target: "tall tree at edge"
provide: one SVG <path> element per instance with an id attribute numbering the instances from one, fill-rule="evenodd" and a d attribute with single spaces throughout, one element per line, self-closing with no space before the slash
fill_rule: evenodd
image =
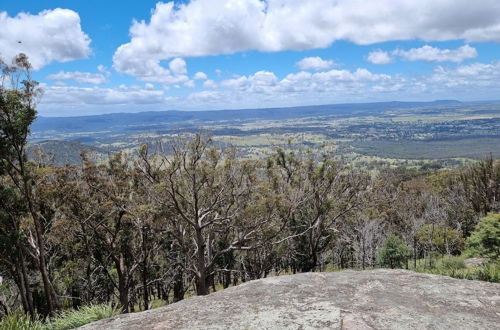
<path id="1" fill-rule="evenodd" d="M 14 58 L 12 67 L 0 61 L 2 72 L 0 90 L 0 162 L 13 181 L 23 198 L 34 224 L 36 241 L 38 248 L 38 264 L 42 278 L 48 313 L 53 314 L 56 309 L 55 293 L 49 277 L 45 252 L 45 241 L 43 231 L 43 215 L 37 211 L 34 200 L 33 187 L 34 183 L 30 174 L 27 159 L 26 147 L 31 125 L 37 117 L 35 107 L 37 98 L 41 92 L 36 81 L 31 79 L 31 64 L 25 54 L 20 54 Z"/>

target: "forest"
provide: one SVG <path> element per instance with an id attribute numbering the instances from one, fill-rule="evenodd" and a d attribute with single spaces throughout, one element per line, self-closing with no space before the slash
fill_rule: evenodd
<path id="1" fill-rule="evenodd" d="M 500 161 L 490 157 L 459 169 L 408 169 L 401 167 L 385 167 L 376 172 L 367 172 L 333 157 L 330 152 L 317 147 L 290 150 L 278 148 L 265 160 L 242 159 L 231 147 L 214 143 L 209 132 L 179 135 L 169 143 L 158 142 L 157 146 L 145 145 L 135 154 L 117 153 L 104 162 L 95 162 L 82 153 L 82 165 L 56 166 L 41 152 L 30 161 L 26 156 L 31 123 L 36 119 L 36 104 L 41 92 L 31 76 L 31 67 L 26 57 L 20 54 L 13 65 L 2 64 L 2 83 L 0 96 L 0 318 L 20 311 L 34 317 L 51 317 L 64 310 L 99 304 L 112 305 L 124 313 L 143 310 L 181 300 L 192 295 L 202 295 L 243 282 L 264 277 L 301 272 L 396 267 L 432 271 L 443 258 L 469 255 L 490 258 L 490 264 L 478 279 L 498 281 L 500 217 L 494 213 L 500 213 Z"/>

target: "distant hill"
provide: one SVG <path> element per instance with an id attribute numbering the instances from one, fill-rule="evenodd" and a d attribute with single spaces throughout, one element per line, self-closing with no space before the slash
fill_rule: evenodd
<path id="1" fill-rule="evenodd" d="M 42 155 L 44 161 L 60 166 L 71 165 L 77 165 L 82 163 L 81 154 L 85 151 L 90 160 L 99 161 L 103 159 L 107 156 L 106 152 L 95 147 L 84 144 L 80 142 L 70 141 L 62 141 L 50 140 L 48 141 L 42 141 L 28 144 L 28 157 L 31 159 L 39 159 L 41 155 Z"/>
<path id="2" fill-rule="evenodd" d="M 385 111 L 393 109 L 404 108 L 461 105 L 461 102 L 454 100 L 439 100 L 431 102 L 395 102 L 359 103 L 324 105 L 280 108 L 225 110 L 199 111 L 155 111 L 135 113 L 120 113 L 88 116 L 66 117 L 39 117 L 32 127 L 32 132 L 52 131 L 73 133 L 79 131 L 92 131 L 113 130 L 113 132 L 120 132 L 130 130 L 152 129 L 156 126 L 162 126 L 169 125 L 182 126 L 182 123 L 193 122 L 232 121 L 241 121 L 258 119 L 277 120 L 326 115 L 336 115 L 340 117 L 355 115 L 365 112 L 371 114 L 381 111 Z"/>

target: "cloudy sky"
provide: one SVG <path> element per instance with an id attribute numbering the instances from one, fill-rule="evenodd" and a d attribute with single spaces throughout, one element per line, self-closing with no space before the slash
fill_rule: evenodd
<path id="1" fill-rule="evenodd" d="M 500 99 L 500 0 L 200 0 L 165 2 L 148 1 L 64 0 L 3 0 L 0 5 L 0 55 L 6 62 L 21 51 L 28 55 L 35 69 L 34 76 L 42 85 L 45 92 L 39 107 L 40 114 L 46 116 L 69 116 L 104 113 L 178 109 L 191 110 L 266 107 L 372 101 L 457 99 L 466 101 Z"/>

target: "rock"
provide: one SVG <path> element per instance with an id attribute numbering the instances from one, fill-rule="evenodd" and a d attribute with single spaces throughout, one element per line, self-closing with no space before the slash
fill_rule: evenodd
<path id="1" fill-rule="evenodd" d="M 475 257 L 477 258 L 469 258 L 464 260 L 464 263 L 466 267 L 473 267 L 480 266 L 486 263 L 487 261 L 487 259 L 483 258 L 479 258 Z"/>
<path id="2" fill-rule="evenodd" d="M 121 315 L 84 326 L 80 329 L 285 329 L 484 329 L 497 329 L 500 322 L 500 284 L 477 281 L 461 280 L 443 276 L 417 273 L 403 270 L 373 270 L 369 271 L 348 271 L 329 273 L 306 273 L 294 275 L 273 277 L 252 281 L 205 296 L 192 298 L 150 311 Z"/>

